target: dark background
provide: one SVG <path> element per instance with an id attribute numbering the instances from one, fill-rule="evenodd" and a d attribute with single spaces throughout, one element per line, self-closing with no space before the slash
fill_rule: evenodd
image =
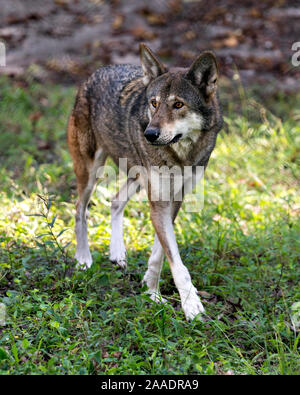
<path id="1" fill-rule="evenodd" d="M 101 65 L 116 63 L 138 63 L 138 42 L 146 42 L 168 64 L 184 66 L 189 65 L 201 50 L 208 49 L 215 51 L 220 63 L 222 75 L 230 81 L 238 70 L 244 86 L 263 85 L 263 95 L 274 95 L 278 90 L 290 93 L 300 89 L 300 67 L 293 67 L 291 61 L 293 53 L 291 49 L 293 43 L 300 40 L 299 28 L 300 24 L 300 2 L 295 0 L 236 1 L 232 0 L 111 0 L 0 0 L 0 40 L 6 44 L 7 56 L 7 67 L 0 68 L 0 72 L 16 78 L 32 77 L 36 80 L 64 83 L 78 83 Z"/>

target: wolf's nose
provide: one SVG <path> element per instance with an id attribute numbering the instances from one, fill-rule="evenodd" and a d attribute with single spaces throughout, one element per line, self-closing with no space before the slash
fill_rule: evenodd
<path id="1" fill-rule="evenodd" d="M 159 137 L 159 133 L 160 134 L 158 129 L 154 128 L 149 128 L 151 129 L 146 129 L 145 133 L 144 134 L 144 135 L 148 141 L 152 143 L 153 142 Z"/>

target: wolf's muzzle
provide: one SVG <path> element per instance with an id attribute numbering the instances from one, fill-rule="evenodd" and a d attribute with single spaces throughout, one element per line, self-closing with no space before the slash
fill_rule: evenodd
<path id="1" fill-rule="evenodd" d="M 144 133 L 144 135 L 149 142 L 152 143 L 157 140 L 158 136 L 159 138 L 160 133 L 159 129 L 155 128 L 147 128 Z"/>

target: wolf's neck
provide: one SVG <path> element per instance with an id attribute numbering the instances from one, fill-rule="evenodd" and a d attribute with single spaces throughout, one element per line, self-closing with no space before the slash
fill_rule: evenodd
<path id="1" fill-rule="evenodd" d="M 191 133 L 185 138 L 180 140 L 176 143 L 174 143 L 171 147 L 174 151 L 181 161 L 186 161 L 186 160 L 189 156 L 190 153 L 193 149 L 194 144 L 196 144 L 197 140 L 198 140 L 201 133 L 202 132 L 196 131 Z"/>

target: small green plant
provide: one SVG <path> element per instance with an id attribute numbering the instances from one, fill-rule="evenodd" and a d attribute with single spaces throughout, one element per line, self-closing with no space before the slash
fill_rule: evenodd
<path id="1" fill-rule="evenodd" d="M 51 256 L 55 255 L 55 257 L 59 256 L 63 262 L 64 270 L 64 275 L 66 274 L 68 269 L 70 269 L 70 264 L 71 260 L 66 250 L 70 242 L 66 243 L 63 247 L 59 241 L 60 236 L 62 236 L 65 231 L 69 230 L 68 228 L 64 228 L 55 233 L 53 229 L 58 215 L 51 215 L 51 209 L 53 201 L 50 196 L 44 196 L 37 194 L 38 199 L 41 203 L 39 213 L 32 214 L 28 214 L 28 216 L 41 218 L 43 223 L 41 225 L 46 225 L 46 232 L 44 231 L 36 236 L 36 245 L 44 251 L 45 255 L 49 258 L 49 252 Z"/>

